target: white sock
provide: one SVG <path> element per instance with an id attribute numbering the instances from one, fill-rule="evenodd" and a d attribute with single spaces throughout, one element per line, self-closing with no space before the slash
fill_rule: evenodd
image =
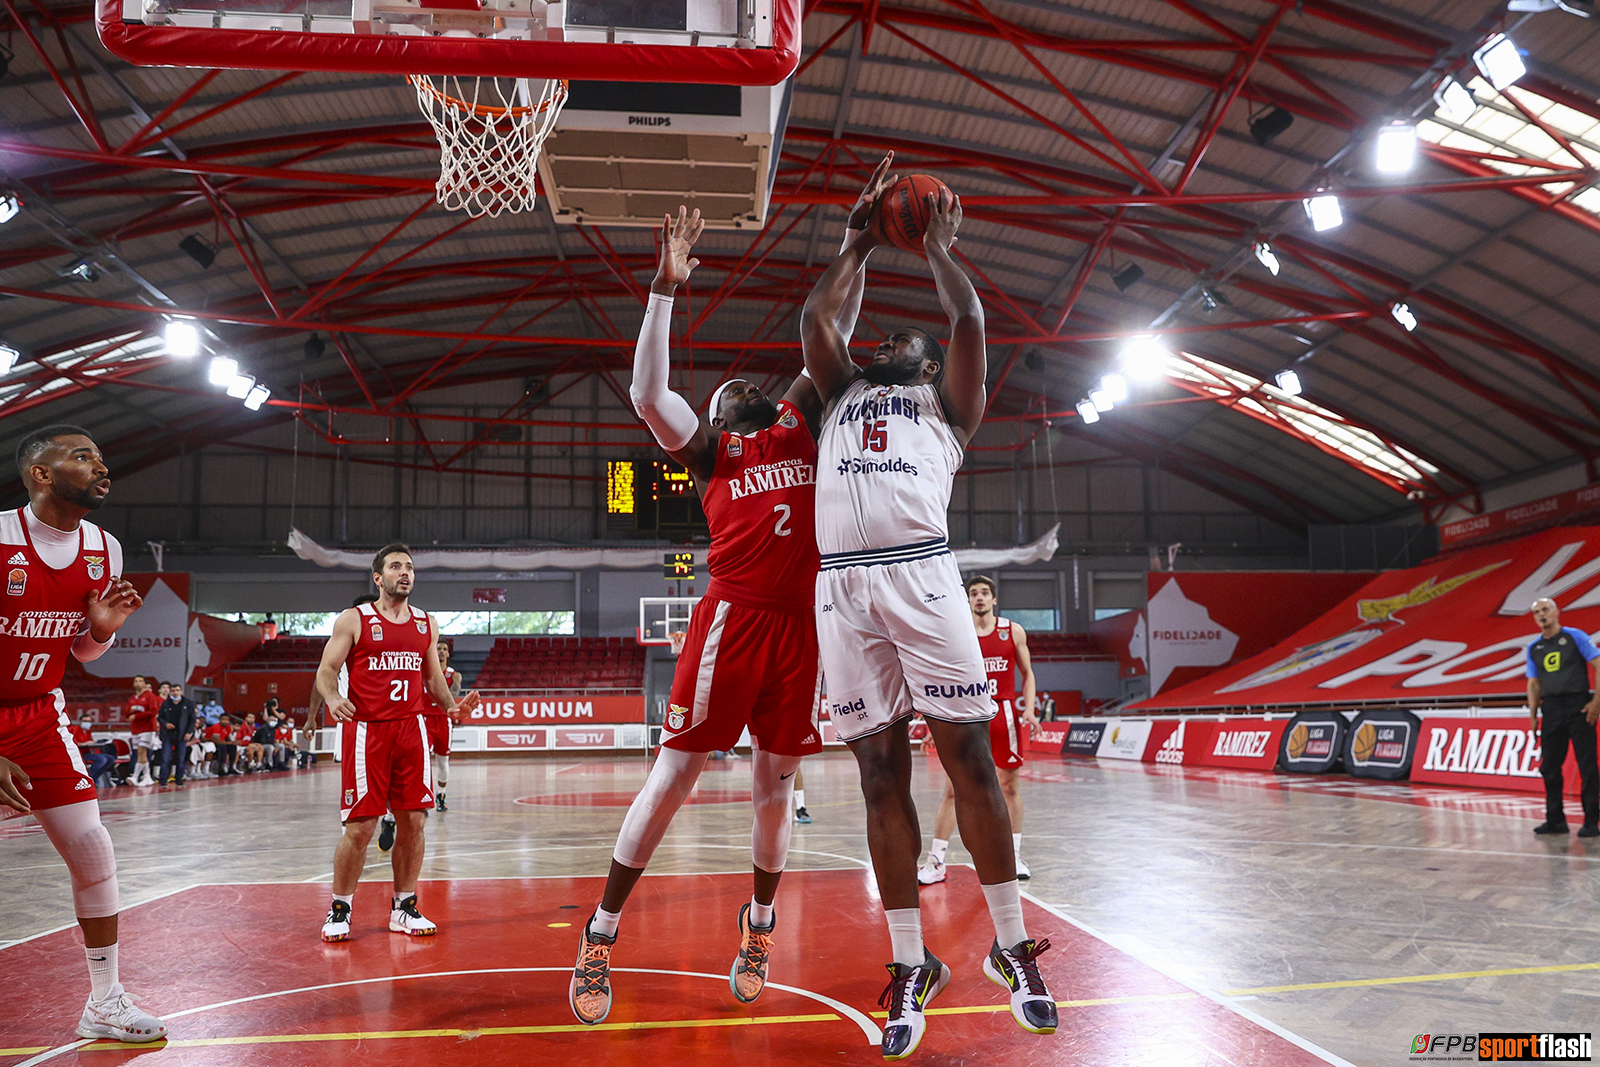
<path id="1" fill-rule="evenodd" d="M 749 921 L 754 926 L 764 928 L 772 926 L 774 921 L 774 904 L 762 904 L 752 897 Z"/>
<path id="2" fill-rule="evenodd" d="M 919 908 L 884 910 L 889 932 L 894 962 L 911 966 L 920 966 L 926 957 L 922 936 L 921 914 Z"/>
<path id="3" fill-rule="evenodd" d="M 612 937 L 616 935 L 621 916 L 621 912 L 610 912 L 601 907 L 597 906 L 589 927 L 590 931 L 598 935 Z"/>
<path id="4" fill-rule="evenodd" d="M 793 789 L 794 804 L 795 808 L 802 809 L 806 807 L 805 798 L 805 794 L 803 789 Z"/>
<path id="5" fill-rule="evenodd" d="M 1013 856 L 1020 855 L 1020 845 L 1022 834 L 1019 832 L 1012 835 L 1014 854 Z"/>
<path id="6" fill-rule="evenodd" d="M 345 895 L 333 894 L 332 899 L 337 902 L 342 902 L 348 907 L 353 907 L 353 894 Z"/>
<path id="7" fill-rule="evenodd" d="M 385 813 L 381 818 L 381 822 L 387 823 L 392 825 L 396 823 L 396 817 L 391 813 Z"/>
<path id="8" fill-rule="evenodd" d="M 397 893 L 393 895 L 393 909 L 399 909 L 406 901 L 414 899 L 416 895 L 414 891 L 401 894 Z"/>
<path id="9" fill-rule="evenodd" d="M 114 943 L 108 946 L 96 947 L 86 947 L 86 957 L 91 983 L 91 1000 L 102 1001 L 123 991 L 118 976 L 118 946 Z"/>
<path id="10" fill-rule="evenodd" d="M 1027 939 L 1022 913 L 1018 882 L 1014 879 L 1004 883 L 981 886 L 995 929 L 996 939 L 1002 948 L 1010 948 Z"/>
<path id="11" fill-rule="evenodd" d="M 945 862 L 949 842 L 946 840 L 934 838 L 931 844 L 929 854 L 929 858 L 941 863 Z"/>

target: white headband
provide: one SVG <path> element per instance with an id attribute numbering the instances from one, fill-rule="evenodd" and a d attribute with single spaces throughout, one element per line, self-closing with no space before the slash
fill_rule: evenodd
<path id="1" fill-rule="evenodd" d="M 746 379 L 734 378 L 722 383 L 713 393 L 710 399 L 708 411 L 708 418 L 717 418 L 720 412 L 719 402 L 723 391 L 735 383 L 743 381 L 750 384 Z"/>

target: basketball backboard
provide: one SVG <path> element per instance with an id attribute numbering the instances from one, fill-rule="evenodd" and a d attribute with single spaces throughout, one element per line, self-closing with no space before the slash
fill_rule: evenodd
<path id="1" fill-rule="evenodd" d="M 637 638 L 640 645 L 671 645 L 674 654 L 681 650 L 683 638 L 687 632 L 693 609 L 699 597 L 642 597 L 640 601 L 640 610 Z"/>
<path id="2" fill-rule="evenodd" d="M 801 0 L 97 0 L 98 32 L 107 50 L 134 64 L 212 68 L 331 71 L 771 86 L 785 81 L 799 61 Z"/>

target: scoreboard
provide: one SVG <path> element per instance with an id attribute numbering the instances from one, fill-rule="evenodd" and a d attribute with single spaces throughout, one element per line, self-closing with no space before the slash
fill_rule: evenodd
<path id="1" fill-rule="evenodd" d="M 608 514 L 633 515 L 635 531 L 643 533 L 658 533 L 671 538 L 709 536 L 709 531 L 693 477 L 686 469 L 669 459 L 646 461 L 618 461 L 607 464 Z M 628 504 L 613 510 L 625 498 Z"/>

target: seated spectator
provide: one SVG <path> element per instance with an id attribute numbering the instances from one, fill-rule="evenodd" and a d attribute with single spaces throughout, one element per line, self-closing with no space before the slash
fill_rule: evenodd
<path id="1" fill-rule="evenodd" d="M 226 711 L 214 695 L 202 709 L 204 716 L 204 725 L 208 727 L 221 723 Z"/>
<path id="2" fill-rule="evenodd" d="M 298 747 L 297 734 L 293 721 L 289 716 L 285 715 L 278 722 L 276 730 L 276 764 L 279 769 L 293 769 L 297 766 L 303 766 Z"/>
<path id="3" fill-rule="evenodd" d="M 263 752 L 262 761 L 262 770 L 280 770 L 277 757 L 277 714 L 275 709 L 264 712 L 264 721 L 257 726 L 253 739 L 256 744 L 261 746 Z"/>
<path id="4" fill-rule="evenodd" d="M 247 713 L 244 723 L 240 725 L 236 734 L 237 742 L 240 746 L 245 765 L 243 769 L 245 773 L 262 769 L 262 762 L 265 756 L 265 746 L 259 739 L 259 729 L 255 713 Z"/>
<path id="5" fill-rule="evenodd" d="M 206 727 L 204 734 L 206 741 L 212 745 L 214 750 L 214 776 L 219 778 L 234 775 L 238 773 L 235 767 L 237 755 L 237 747 L 234 741 L 234 727 L 229 722 L 220 721 Z"/>
<path id="6" fill-rule="evenodd" d="M 80 718 L 78 725 L 69 727 L 70 735 L 77 746 L 88 775 L 97 785 L 109 784 L 109 780 L 102 782 L 102 776 L 107 774 L 115 762 L 115 748 L 111 742 L 97 742 L 92 738 L 93 717 L 85 712 Z"/>

